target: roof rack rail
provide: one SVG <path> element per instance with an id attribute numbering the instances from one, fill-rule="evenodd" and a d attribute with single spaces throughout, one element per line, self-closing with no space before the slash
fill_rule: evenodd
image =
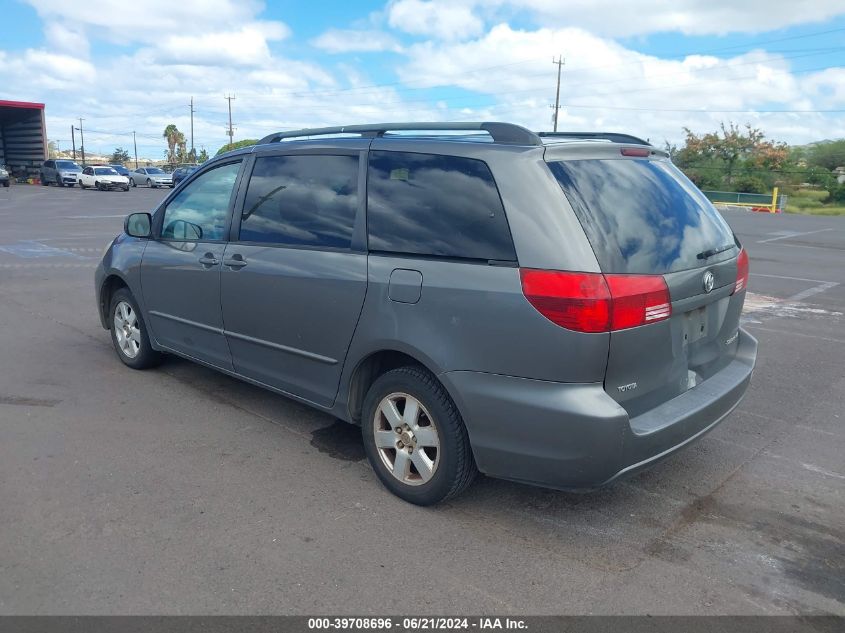
<path id="1" fill-rule="evenodd" d="M 428 122 L 401 122 L 395 123 L 369 124 L 305 129 L 273 133 L 260 140 L 258 144 L 265 144 L 278 142 L 284 139 L 342 134 L 344 133 L 359 134 L 365 137 L 380 137 L 391 131 L 486 131 L 496 143 L 541 146 L 542 141 L 537 134 L 519 125 L 499 122 L 448 122 L 444 123 Z"/>
<path id="2" fill-rule="evenodd" d="M 591 139 L 606 140 L 618 143 L 629 143 L 650 146 L 652 145 L 647 141 L 631 135 L 619 133 L 605 132 L 537 132 L 538 136 L 543 137 L 553 137 L 577 139 Z"/>

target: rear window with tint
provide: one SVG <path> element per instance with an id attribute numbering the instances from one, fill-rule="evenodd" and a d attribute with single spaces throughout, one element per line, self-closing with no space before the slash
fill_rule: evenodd
<path id="1" fill-rule="evenodd" d="M 370 155 L 368 178 L 368 212 L 369 250 L 377 251 L 481 260 L 514 261 L 516 258 L 505 214 L 493 176 L 485 163 L 478 160 L 452 156 L 384 151 L 372 151 Z"/>
<path id="2" fill-rule="evenodd" d="M 548 163 L 579 219 L 592 245 L 603 271 L 608 273 L 661 274 L 698 267 L 729 259 L 737 254 L 734 248 L 705 259 L 699 255 L 711 249 L 718 249 L 736 243 L 732 231 L 718 212 L 697 188 L 671 162 L 664 160 L 604 159 L 586 159 Z"/>

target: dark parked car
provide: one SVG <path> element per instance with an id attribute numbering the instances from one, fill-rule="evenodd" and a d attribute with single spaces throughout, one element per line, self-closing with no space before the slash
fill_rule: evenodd
<path id="1" fill-rule="evenodd" d="M 586 489 L 606 484 L 656 462 L 708 432 L 737 406 L 750 382 L 758 344 L 739 324 L 748 278 L 748 255 L 716 209 L 660 150 L 630 135 L 594 133 L 540 135 L 505 123 L 432 124 L 409 123 L 310 130 L 272 134 L 255 146 L 221 155 L 209 162 L 150 213 L 132 213 L 96 269 L 97 308 L 122 363 L 138 369 L 154 366 L 167 351 L 290 397 L 362 427 L 365 450 L 378 477 L 392 492 L 415 504 L 432 504 L 465 490 L 476 473 L 555 488 Z"/>
<path id="2" fill-rule="evenodd" d="M 51 183 L 61 187 L 66 185 L 71 187 L 77 184 L 82 168 L 72 160 L 55 160 L 51 159 L 44 162 L 40 170 L 40 183 L 45 186 Z"/>
<path id="3" fill-rule="evenodd" d="M 127 178 L 128 179 L 130 171 L 125 166 L 118 164 L 110 164 L 108 166 L 115 170 L 118 174 Z"/>
<path id="4" fill-rule="evenodd" d="M 174 187 L 176 186 L 184 179 L 189 175 L 198 169 L 198 165 L 188 165 L 184 166 L 181 166 L 175 169 L 171 174 L 172 178 L 172 183 Z"/>

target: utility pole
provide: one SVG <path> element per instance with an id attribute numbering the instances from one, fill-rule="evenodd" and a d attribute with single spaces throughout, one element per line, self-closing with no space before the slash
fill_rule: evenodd
<path id="1" fill-rule="evenodd" d="M 553 63 L 558 66 L 557 75 L 556 99 L 554 107 L 554 126 L 553 131 L 557 133 L 558 125 L 558 115 L 560 107 L 560 90 L 561 70 L 566 61 L 560 55 L 557 60 L 553 59 Z"/>
<path id="2" fill-rule="evenodd" d="M 190 106 L 190 115 L 191 127 L 190 131 L 191 145 L 191 150 L 190 155 L 195 158 L 194 139 L 194 133 L 193 116 L 195 111 L 193 105 L 193 97 L 191 97 Z M 231 127 L 231 120 L 230 125 Z M 194 158 L 191 159 L 194 160 Z"/>
<path id="3" fill-rule="evenodd" d="M 83 166 L 85 166 L 84 137 L 82 123 L 84 119 L 80 117 L 79 119 L 80 125 L 78 129 L 80 132 L 81 143 L 80 147 L 81 151 L 81 158 Z"/>
<path id="4" fill-rule="evenodd" d="M 75 162 L 76 158 L 76 154 L 75 137 L 75 129 L 73 125 L 71 125 L 72 140 L 73 154 L 73 159 Z"/>
<path id="5" fill-rule="evenodd" d="M 132 135 L 133 133 L 133 146 L 134 148 L 135 166 L 136 171 L 138 168 L 137 144 L 136 141 L 136 133 L 133 129 Z"/>
<path id="6" fill-rule="evenodd" d="M 235 99 L 235 96 L 231 96 L 227 95 L 226 98 L 228 102 L 229 124 L 228 128 L 227 133 L 230 139 L 229 143 L 230 147 L 233 143 L 233 131 L 232 122 L 231 101 Z"/>

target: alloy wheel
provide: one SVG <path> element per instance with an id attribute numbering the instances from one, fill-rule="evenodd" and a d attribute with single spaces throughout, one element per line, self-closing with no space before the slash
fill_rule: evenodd
<path id="1" fill-rule="evenodd" d="M 141 338 L 140 325 L 135 311 L 131 305 L 125 301 L 121 301 L 115 306 L 113 327 L 118 347 L 123 354 L 130 359 L 134 359 L 139 354 L 141 343 Z"/>
<path id="2" fill-rule="evenodd" d="M 434 420 L 420 401 L 407 393 L 397 392 L 385 396 L 376 409 L 373 427 L 376 448 L 383 464 L 396 479 L 407 485 L 418 486 L 426 483 L 431 480 L 438 466 L 440 457 L 440 440 Z"/>

